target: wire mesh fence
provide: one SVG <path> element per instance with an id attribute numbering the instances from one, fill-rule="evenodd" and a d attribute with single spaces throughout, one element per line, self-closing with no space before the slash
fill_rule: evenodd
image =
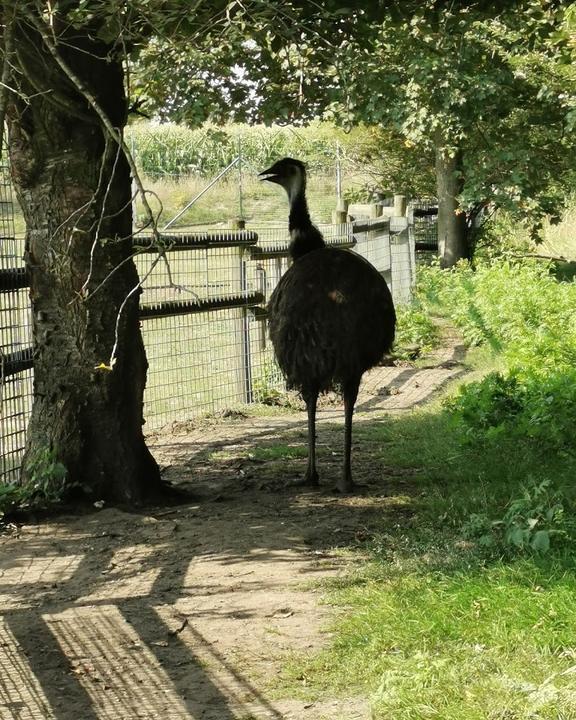
<path id="1" fill-rule="evenodd" d="M 144 414 L 150 431 L 167 424 L 252 402 L 269 401 L 285 388 L 267 333 L 265 304 L 288 265 L 287 201 L 283 189 L 258 181 L 258 173 L 266 168 L 238 155 L 238 161 L 213 184 L 194 174 L 147 179 L 146 186 L 156 192 L 165 209 L 159 224 L 164 225 L 185 209 L 167 232 L 169 266 L 160 262 L 149 272 L 154 255 L 143 252 L 135 258 L 140 276 L 144 278 L 141 302 L 142 330 L 149 362 Z M 16 480 L 25 444 L 27 423 L 31 409 L 33 375 L 30 365 L 31 324 L 28 294 L 22 262 L 23 248 L 19 215 L 15 229 L 11 190 L 6 167 L 0 170 L 0 483 Z M 312 219 L 321 229 L 329 244 L 352 248 L 367 259 L 387 278 L 396 302 L 408 301 L 415 274 L 415 226 L 405 218 L 375 217 L 363 219 L 356 212 L 356 222 L 333 224 L 333 215 L 342 194 L 364 186 L 369 179 L 363 169 L 355 166 L 336 148 L 321 168 L 310 168 L 307 193 Z M 139 204 L 135 204 L 135 225 L 145 222 Z M 231 224 L 247 230 L 233 233 L 228 230 Z M 135 241 L 138 246 L 146 241 L 136 232 Z"/>
<path id="2" fill-rule="evenodd" d="M 436 198 L 420 198 L 410 203 L 409 212 L 409 216 L 412 224 L 414 237 L 416 245 L 418 261 L 422 264 L 430 264 L 438 254 L 438 202 Z"/>
<path id="3" fill-rule="evenodd" d="M 0 165 L 0 429 L 0 480 L 7 482 L 16 479 L 25 442 L 25 433 L 31 408 L 33 375 L 31 369 L 21 369 L 32 345 L 30 308 L 23 264 L 24 245 L 22 238 L 17 238 L 14 222 L 14 205 L 8 168 Z"/>
<path id="4" fill-rule="evenodd" d="M 266 336 L 265 319 L 258 310 L 269 288 L 285 270 L 286 262 L 281 258 L 272 259 L 261 253 L 253 253 L 257 236 L 252 233 L 237 233 L 228 235 L 227 246 L 221 247 L 222 238 L 213 237 L 206 246 L 170 253 L 168 258 L 170 273 L 166 265 L 158 265 L 144 283 L 141 302 L 145 318 L 149 311 L 152 316 L 143 323 L 142 331 L 149 361 L 149 372 L 145 400 L 145 415 L 149 428 L 231 406 L 262 400 L 281 383 L 280 374 L 274 363 Z M 170 302 L 188 300 L 188 313 L 166 316 L 162 314 Z M 137 261 L 140 274 L 144 275 L 150 260 L 141 255 Z M 153 316 L 155 306 L 159 312 Z"/>

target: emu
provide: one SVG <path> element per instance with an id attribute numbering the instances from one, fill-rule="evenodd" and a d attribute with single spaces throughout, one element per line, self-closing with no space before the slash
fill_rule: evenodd
<path id="1" fill-rule="evenodd" d="M 343 472 L 337 483 L 337 490 L 343 493 L 351 492 L 354 487 L 351 470 L 352 417 L 363 373 L 378 363 L 384 354 L 390 351 L 394 339 L 396 319 L 392 297 L 384 278 L 370 263 L 357 254 L 341 249 L 327 247 L 321 232 L 311 222 L 306 197 L 306 171 L 303 162 L 285 157 L 260 174 L 260 178 L 283 186 L 288 196 L 289 206 L 290 256 L 293 262 L 272 293 L 268 306 L 270 335 L 276 357 L 289 387 L 299 390 L 306 404 L 308 419 L 308 463 L 305 476 L 298 484 L 318 485 L 319 479 L 316 467 L 316 410 L 319 393 L 338 388 L 343 394 L 345 410 L 345 434 Z"/>

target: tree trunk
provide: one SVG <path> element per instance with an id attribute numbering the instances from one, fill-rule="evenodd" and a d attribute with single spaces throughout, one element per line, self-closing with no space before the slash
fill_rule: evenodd
<path id="1" fill-rule="evenodd" d="M 453 154 L 448 153 L 442 143 L 438 143 L 436 150 L 436 172 L 438 203 L 438 233 L 439 251 L 441 266 L 445 268 L 451 267 L 457 263 L 460 259 L 469 257 L 466 218 L 466 214 L 460 209 L 457 198 L 461 191 L 463 182 L 462 167 L 462 153 L 459 149 Z"/>
<path id="2" fill-rule="evenodd" d="M 48 52 L 41 37 L 26 24 L 16 25 L 15 80 L 22 95 L 11 94 L 8 111 L 9 147 L 13 180 L 26 222 L 26 264 L 30 274 L 34 345 L 34 399 L 22 472 L 22 483 L 42 483 L 49 489 L 55 467 L 65 466 L 67 489 L 78 488 L 89 498 L 139 505 L 160 489 L 159 469 L 143 439 L 143 400 L 147 363 L 138 320 L 138 291 L 129 296 L 118 322 L 118 355 L 113 370 L 96 369 L 108 362 L 115 339 L 115 329 L 121 306 L 138 282 L 136 267 L 130 257 L 132 225 L 130 169 L 116 142 L 108 138 L 97 114 Z M 70 23 L 59 27 L 57 18 L 50 32 L 62 42 L 58 47 L 61 56 L 104 110 L 114 127 L 121 131 L 127 121 L 122 62 L 108 43 L 98 40 L 98 27 L 75 29 Z"/>

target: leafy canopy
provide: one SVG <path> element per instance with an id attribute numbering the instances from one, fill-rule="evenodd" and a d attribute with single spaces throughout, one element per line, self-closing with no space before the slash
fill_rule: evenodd
<path id="1" fill-rule="evenodd" d="M 348 5 L 331 2 L 283 4 L 271 22 L 270 15 L 246 12 L 239 23 L 228 23 L 225 35 L 209 32 L 187 47 L 159 35 L 142 51 L 138 68 L 138 92 L 150 99 L 152 109 L 163 118 L 196 124 L 205 118 L 238 120 L 304 122 L 319 116 L 348 128 L 361 123 L 377 126 L 399 134 L 408 147 L 425 154 L 440 146 L 450 153 L 460 150 L 464 159 L 464 185 L 460 203 L 465 210 L 488 202 L 537 219 L 544 214 L 557 215 L 567 186 L 574 183 L 576 107 L 574 57 L 575 5 L 543 0 L 520 0 L 504 4 L 476 2 L 446 4 L 430 0 L 423 2 L 385 2 Z"/>
<path id="2" fill-rule="evenodd" d="M 462 153 L 464 181 L 460 199 L 463 210 L 490 203 L 533 218 L 558 214 L 566 188 L 575 182 L 576 69 L 573 61 L 576 48 L 576 4 L 543 0 L 517 0 L 502 4 L 484 2 L 440 3 L 435 0 L 385 0 L 344 3 L 333 0 L 273 2 L 269 0 L 162 0 L 63 0 L 56 6 L 38 1 L 24 4 L 5 1 L 3 9 L 25 15 L 35 8 L 49 26 L 51 14 L 83 30 L 95 30 L 117 52 L 129 59 L 128 83 L 131 106 L 166 119 L 197 125 L 206 119 L 276 122 L 305 122 L 321 116 L 347 128 L 363 123 L 397 135 L 406 149 L 406 165 L 413 163 L 409 149 L 429 158 L 434 149 Z"/>

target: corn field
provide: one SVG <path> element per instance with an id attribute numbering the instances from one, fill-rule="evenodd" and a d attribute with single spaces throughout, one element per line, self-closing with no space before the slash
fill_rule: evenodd
<path id="1" fill-rule="evenodd" d="M 148 199 L 161 227 L 179 218 L 174 227 L 192 229 L 212 229 L 216 226 L 229 227 L 230 222 L 241 220 L 249 226 L 285 225 L 287 217 L 287 202 L 283 190 L 260 183 L 257 175 L 280 157 L 291 156 L 306 162 L 309 178 L 307 191 L 312 218 L 317 224 L 330 224 L 339 196 L 362 197 L 371 181 L 370 174 L 358 158 L 363 146 L 370 138 L 368 132 L 360 130 L 350 135 L 325 124 L 305 128 L 232 125 L 221 127 L 209 125 L 193 130 L 181 126 L 140 123 L 128 129 L 127 139 L 149 191 Z M 135 204 L 135 225 L 146 225 L 147 219 L 142 204 L 138 199 Z"/>
<path id="2" fill-rule="evenodd" d="M 168 124 L 136 123 L 127 129 L 127 141 L 137 158 L 140 169 L 146 175 L 152 178 L 191 175 L 209 178 L 227 166 L 241 153 L 244 162 L 254 167 L 265 168 L 273 161 L 284 156 L 296 157 L 306 163 L 311 172 L 330 172 L 334 167 L 337 143 L 344 157 L 353 159 L 361 143 L 361 130 L 349 135 L 329 125 L 319 124 L 303 128 L 272 126 L 251 126 L 236 124 L 223 126 L 207 125 L 194 129 Z"/>

